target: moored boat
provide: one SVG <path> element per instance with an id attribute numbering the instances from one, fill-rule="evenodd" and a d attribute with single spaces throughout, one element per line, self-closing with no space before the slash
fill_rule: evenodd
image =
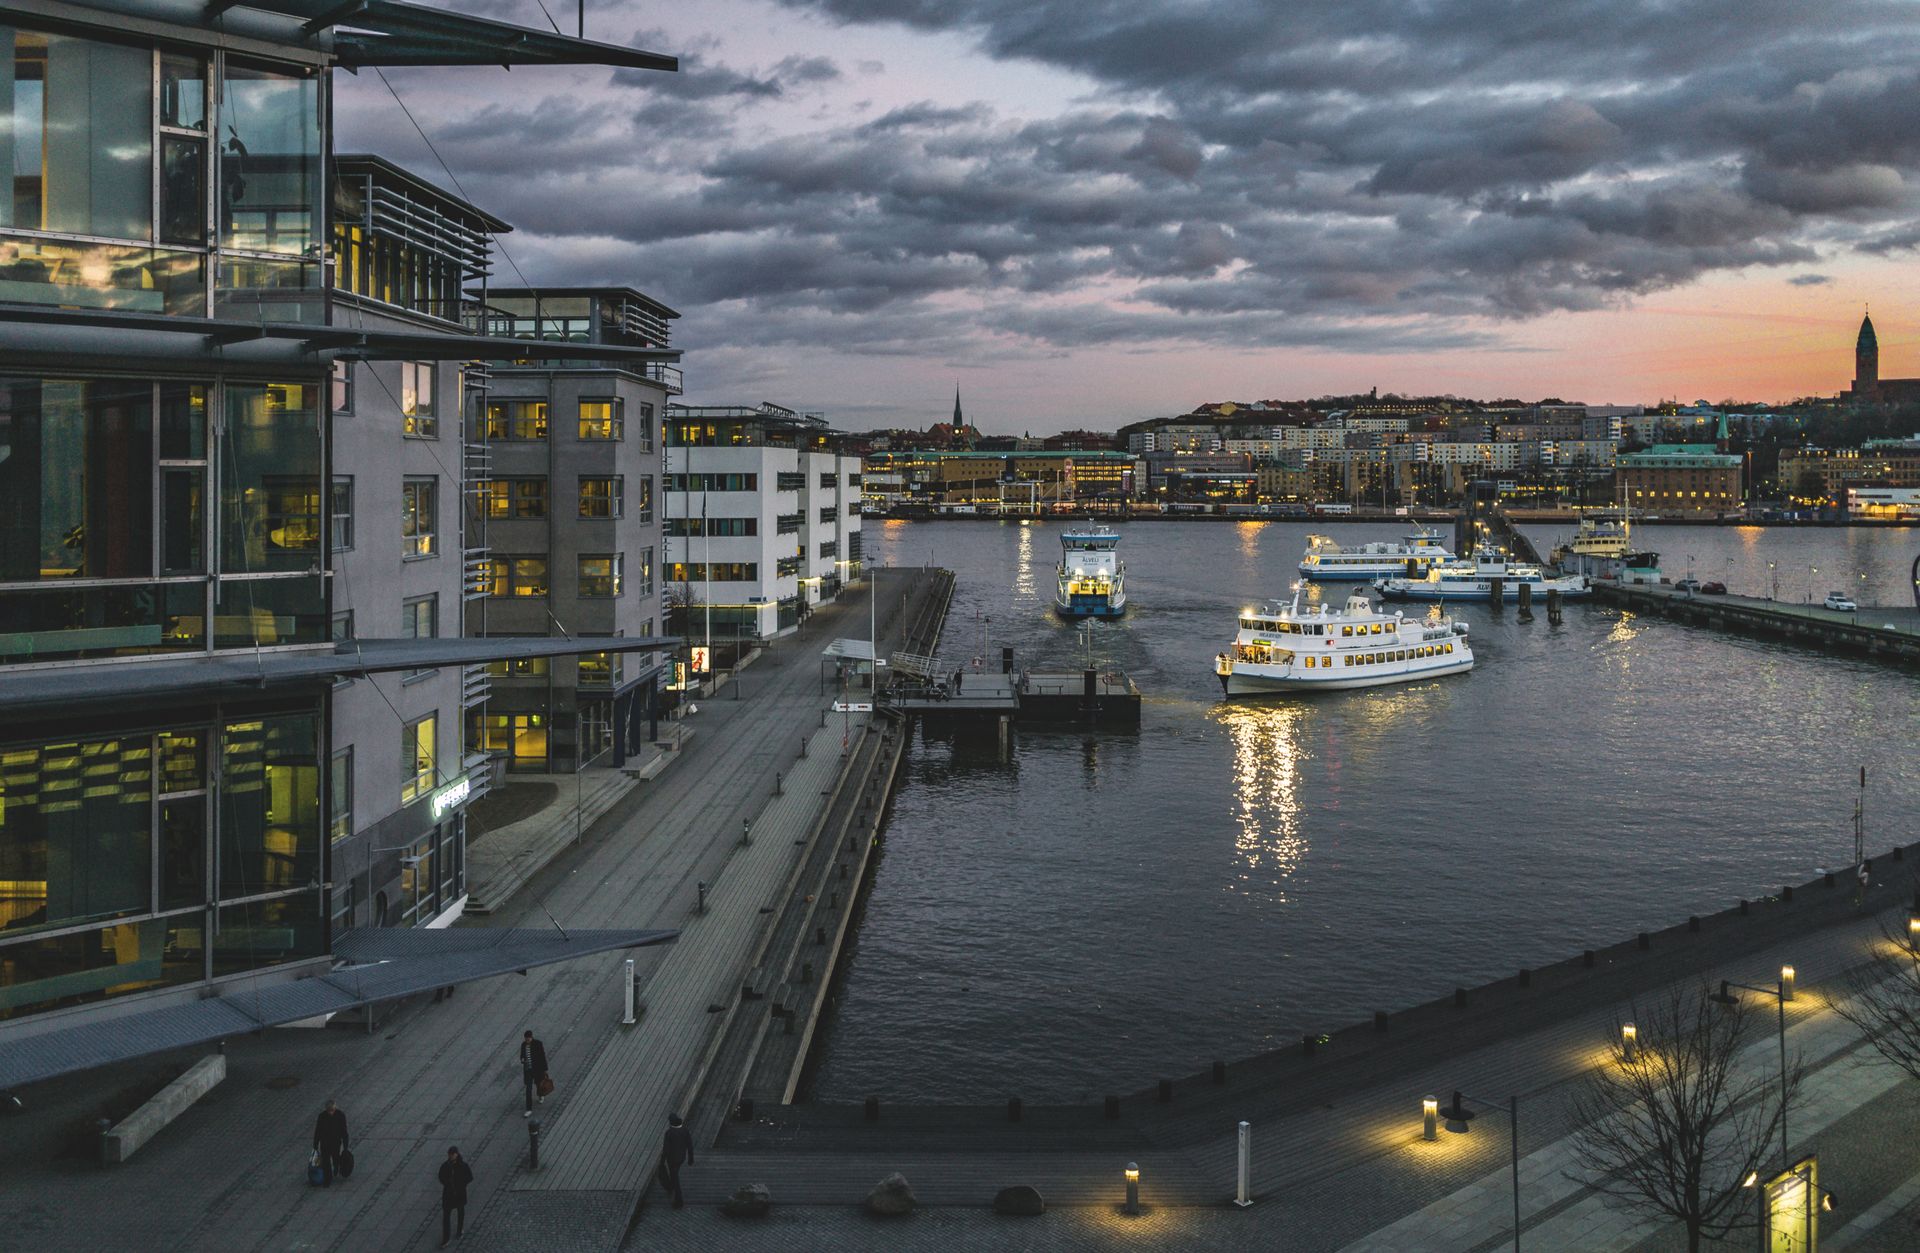
<path id="1" fill-rule="evenodd" d="M 1548 575 L 1537 565 L 1511 562 L 1503 551 L 1483 546 L 1475 551 L 1471 560 L 1435 564 L 1421 577 L 1387 577 L 1374 580 L 1373 587 L 1385 600 L 1465 601 L 1518 600 L 1522 587 L 1529 587 L 1535 597 L 1543 598 L 1550 591 L 1567 598 L 1583 598 L 1591 594 L 1591 587 L 1585 575 Z"/>
<path id="2" fill-rule="evenodd" d="M 1216 674 L 1227 697 L 1378 686 L 1466 672 L 1475 664 L 1465 624 L 1455 623 L 1437 611 L 1418 619 L 1376 611 L 1366 593 L 1356 589 L 1337 612 L 1324 605 L 1302 610 L 1297 584 L 1292 602 L 1271 602 L 1242 611 L 1234 644 L 1216 657 Z"/>
<path id="3" fill-rule="evenodd" d="M 1349 580 L 1367 582 L 1376 578 L 1397 575 L 1417 576 L 1424 573 L 1435 562 L 1456 560 L 1455 554 L 1447 548 L 1440 533 L 1420 527 L 1399 542 L 1372 542 L 1344 547 L 1326 535 L 1312 535 L 1298 568 L 1302 575 L 1321 581 Z"/>

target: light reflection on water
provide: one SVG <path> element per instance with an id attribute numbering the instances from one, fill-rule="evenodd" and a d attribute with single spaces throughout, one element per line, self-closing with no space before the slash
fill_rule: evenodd
<path id="1" fill-rule="evenodd" d="M 1471 674 L 1402 687 L 1224 704 L 1211 665 L 1243 605 L 1287 596 L 1308 527 L 1288 524 L 1129 523 L 1121 529 L 1133 612 L 1092 629 L 1095 664 L 1125 668 L 1147 694 L 1138 735 L 1021 728 L 1007 762 L 980 740 L 914 738 L 815 1089 L 822 1099 L 1089 1100 L 1483 981 L 1770 891 L 1848 856 L 1854 771 L 1869 766 L 1870 846 L 1884 849 L 1920 804 L 1920 768 L 1901 729 L 1920 724 L 1920 680 L 1904 672 L 1587 604 L 1569 604 L 1563 625 L 1462 606 L 1479 663 Z M 918 566 L 930 557 L 960 574 L 944 652 L 948 668 L 1012 643 L 1025 663 L 1076 662 L 1076 630 L 1053 615 L 1045 570 L 1061 527 L 934 523 L 879 527 L 873 553 Z M 1658 547 L 1755 584 L 1776 569 L 1860 569 L 1883 604 L 1904 596 L 1918 533 L 1658 528 Z M 1345 524 L 1342 542 L 1395 538 L 1403 527 Z"/>

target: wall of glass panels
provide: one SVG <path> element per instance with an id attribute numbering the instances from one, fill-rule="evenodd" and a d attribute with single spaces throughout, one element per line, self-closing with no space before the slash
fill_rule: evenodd
<path id="1" fill-rule="evenodd" d="M 0 1019 L 270 966 L 325 952 L 324 904 L 314 886 L 324 878 L 319 716 L 301 713 L 173 726 L 116 735 L 0 746 Z"/>
<path id="2" fill-rule="evenodd" d="M 314 642 L 325 639 L 321 433 L 316 385 L 0 376 L 0 664 Z M 212 441 L 208 420 L 221 414 L 221 439 Z"/>
<path id="3" fill-rule="evenodd" d="M 306 67 L 247 62 L 215 51 L 206 55 L 0 24 L 0 173 L 9 184 L 0 198 L 0 300 L 195 316 L 217 313 L 273 320 L 323 321 L 318 238 L 324 145 L 323 79 Z M 207 111 L 215 81 L 220 84 L 218 118 Z"/>

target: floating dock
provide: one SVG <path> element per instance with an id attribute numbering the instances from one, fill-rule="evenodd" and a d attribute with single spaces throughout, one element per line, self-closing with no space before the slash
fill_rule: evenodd
<path id="1" fill-rule="evenodd" d="M 1853 612 L 1829 611 L 1818 605 L 1789 603 L 1741 596 L 1693 594 L 1667 585 L 1623 584 L 1609 580 L 1594 580 L 1595 598 L 1626 608 L 1725 631 L 1775 638 L 1834 653 L 1856 655 L 1903 665 L 1920 664 L 1920 611 L 1906 607 L 1895 608 L 1863 607 Z"/>
<path id="2" fill-rule="evenodd" d="M 911 684 L 899 684 L 881 696 L 880 710 L 898 715 L 945 721 L 1004 718 L 1010 721 L 1064 725 L 1092 725 L 1136 729 L 1140 722 L 1141 692 L 1124 673 L 1109 669 L 1089 668 L 1078 671 L 1016 671 L 1005 667 L 1001 672 L 963 672 L 956 690 L 952 676 Z"/>

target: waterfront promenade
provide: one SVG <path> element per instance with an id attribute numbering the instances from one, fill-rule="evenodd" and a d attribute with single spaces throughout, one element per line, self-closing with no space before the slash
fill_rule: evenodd
<path id="1" fill-rule="evenodd" d="M 537 1249 L 617 1247 L 657 1152 L 666 1117 L 687 1095 L 719 1022 L 708 1006 L 726 1004 L 804 833 L 861 715 L 833 714 L 819 654 L 830 639 L 868 633 L 867 595 L 860 589 L 820 609 L 799 633 L 777 643 L 741 674 L 738 700 L 730 686 L 700 704 L 683 761 L 620 801 L 575 850 L 562 855 L 496 910 L 488 926 L 679 926 L 679 943 L 635 952 L 645 1012 L 635 1026 L 622 1028 L 621 954 L 610 954 L 461 987 L 450 998 L 401 1006 L 367 1035 L 355 1030 L 282 1030 L 228 1043 L 229 1078 L 125 1165 L 109 1171 L 47 1149 L 65 1130 L 86 1125 L 93 1100 L 153 1072 L 151 1063 L 83 1074 L 35 1089 L 0 1150 L 7 1230 L 27 1248 L 400 1250 L 438 1245 L 437 1169 L 448 1145 L 457 1143 L 476 1174 L 466 1245 Z M 304 1184 L 313 1115 L 329 1096 L 345 1110 L 359 1167 L 352 1181 L 321 1191 Z M 537 1113 L 543 1132 L 541 1172 L 525 1171 L 528 1141 L 515 1048 L 526 1027 L 544 1039 L 558 1090 Z M 883 604 L 891 606 L 912 572 L 882 575 Z M 706 915 L 694 912 L 700 880 L 713 886 Z M 742 845 L 742 823 L 751 821 L 755 839 Z M 794 770 L 803 737 L 809 756 Z"/>

